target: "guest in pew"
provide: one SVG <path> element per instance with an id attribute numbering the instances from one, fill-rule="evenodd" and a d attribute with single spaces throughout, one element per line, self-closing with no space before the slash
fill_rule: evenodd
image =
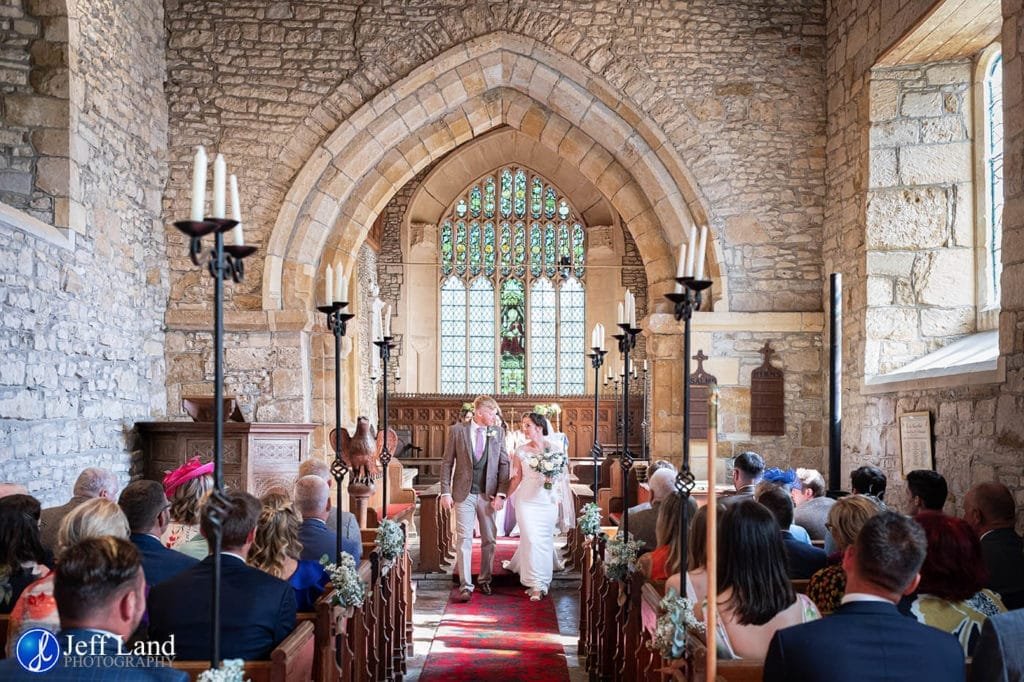
<path id="1" fill-rule="evenodd" d="M 326 463 L 319 459 L 309 458 L 300 465 L 298 479 L 310 475 L 314 475 L 319 477 L 327 483 L 329 490 L 335 482 Z M 343 539 L 360 538 L 360 530 L 357 519 L 351 512 L 343 512 Z M 337 531 L 337 520 L 336 513 L 332 513 L 327 518 L 325 522 L 330 531 Z M 336 496 L 337 501 L 341 498 Z"/>
<path id="2" fill-rule="evenodd" d="M 140 682 L 157 681 L 187 682 L 189 674 L 155 663 L 145 668 L 146 657 L 132 657 L 133 668 L 119 666 L 128 657 L 118 655 L 120 648 L 137 628 L 145 609 L 145 582 L 137 549 L 125 539 L 110 536 L 86 539 L 62 550 L 57 566 L 53 592 L 60 615 L 59 645 L 65 654 L 74 651 L 74 655 L 57 655 L 56 666 L 46 673 L 28 672 L 14 656 L 0 662 L 0 679 L 15 682 L 49 679 L 71 682 L 90 680 L 106 680 Z"/>
<path id="3" fill-rule="evenodd" d="M 982 633 L 975 651 L 971 668 L 971 682 L 1019 682 L 1024 679 L 1024 609 L 993 615 L 987 618 L 982 628 Z"/>
<path id="4" fill-rule="evenodd" d="M 930 511 L 942 512 L 948 493 L 947 483 L 943 476 L 937 472 L 930 470 L 914 470 L 905 475 L 910 499 L 909 506 L 909 515 L 914 516 L 921 512 Z"/>
<path id="5" fill-rule="evenodd" d="M 0 614 L 10 613 L 22 592 L 32 583 L 49 573 L 48 565 L 52 563 L 52 556 L 44 548 L 40 540 L 39 520 L 40 516 L 40 502 L 29 495 L 15 494 L 0 498 Z"/>
<path id="6" fill-rule="evenodd" d="M 75 508 L 63 518 L 56 540 L 56 548 L 58 559 L 63 551 L 79 542 L 90 538 L 113 537 L 124 539 L 129 537 L 128 521 L 118 505 L 105 498 L 92 498 Z M 59 629 L 58 605 L 54 595 L 54 572 L 50 572 L 26 587 L 11 610 L 6 649 L 8 655 L 13 655 L 14 648 L 21 634 L 29 629 L 42 628 L 55 632 Z"/>
<path id="7" fill-rule="evenodd" d="M 662 583 L 671 575 L 681 571 L 680 528 L 681 522 L 682 497 L 672 490 L 658 506 L 658 515 L 656 531 L 656 546 L 653 551 L 641 556 L 639 560 L 640 569 L 650 581 Z M 689 496 L 686 519 L 689 525 L 697 511 L 697 504 L 693 498 Z"/>
<path id="8" fill-rule="evenodd" d="M 825 495 L 826 491 L 825 481 L 821 473 L 815 469 L 797 468 L 796 475 L 800 482 L 800 488 L 794 487 L 790 492 L 795 506 L 794 519 L 796 524 L 802 526 L 807 532 L 812 540 L 823 541 L 827 534 L 825 526 L 829 512 L 835 501 Z"/>
<path id="9" fill-rule="evenodd" d="M 155 481 L 143 479 L 131 482 L 121 493 L 118 503 L 126 518 L 131 532 L 129 539 L 139 549 L 147 585 L 152 587 L 196 564 L 198 560 L 183 553 L 165 547 L 160 539 L 170 523 L 170 506 L 161 484 Z"/>
<path id="10" fill-rule="evenodd" d="M 1024 546 L 1021 538 L 1014 530 L 1016 513 L 1013 495 L 1005 485 L 997 482 L 985 482 L 973 486 L 964 497 L 964 519 L 980 539 L 983 558 L 989 574 L 985 586 L 1000 594 L 1007 608 L 1014 609 L 1024 607 Z"/>
<path id="11" fill-rule="evenodd" d="M 808 579 L 816 572 L 827 565 L 827 555 L 823 550 L 796 539 L 789 529 L 792 524 L 793 514 L 793 504 L 789 495 L 782 488 L 773 488 L 763 492 L 758 499 L 759 503 L 768 508 L 775 518 L 780 527 L 780 533 L 786 558 L 787 572 L 790 579 L 800 580 Z"/>
<path id="12" fill-rule="evenodd" d="M 982 587 L 986 577 L 979 541 L 965 521 L 933 511 L 920 513 L 914 518 L 925 531 L 928 545 L 926 557 L 920 571 L 921 577 L 917 592 L 908 605 L 910 614 L 920 622 L 950 633 L 957 637 L 967 657 L 973 655 L 984 621 L 990 616 L 1007 611 L 997 594 Z"/>
<path id="13" fill-rule="evenodd" d="M 753 498 L 756 486 L 761 481 L 765 468 L 764 460 L 759 454 L 748 451 L 740 454 L 733 460 L 731 475 L 735 493 L 723 498 L 723 503 L 729 505 Z"/>
<path id="14" fill-rule="evenodd" d="M 718 654 L 720 658 L 764 659 L 772 636 L 777 630 L 820 618 L 817 608 L 806 596 L 795 592 L 786 571 L 785 557 L 778 523 L 766 507 L 750 499 L 727 506 L 722 516 L 719 533 L 718 560 L 717 630 Z M 703 619 L 703 608 L 698 616 Z"/>
<path id="15" fill-rule="evenodd" d="M 295 486 L 294 507 L 303 517 L 299 530 L 299 540 L 302 546 L 301 559 L 318 562 L 325 556 L 333 562 L 337 561 L 337 533 L 331 531 L 327 528 L 326 519 L 337 514 L 332 507 L 328 489 L 325 482 L 317 476 L 306 476 L 297 480 Z M 342 550 L 352 556 L 357 565 L 360 561 L 362 545 L 361 536 L 353 514 L 344 511 L 343 523 L 346 530 L 342 535 Z M 348 530 L 352 525 L 356 525 L 354 534 Z"/>
<path id="16" fill-rule="evenodd" d="M 652 497 L 649 509 L 634 512 L 635 507 L 628 512 L 628 524 L 630 532 L 634 538 L 645 543 L 641 551 L 646 552 L 652 551 L 659 544 L 656 532 L 658 524 L 660 507 L 665 499 L 674 493 L 675 472 L 664 469 L 660 469 L 650 476 L 648 483 Z"/>
<path id="17" fill-rule="evenodd" d="M 883 502 L 887 484 L 887 477 L 879 468 L 870 465 L 866 465 L 858 468 L 851 472 L 851 489 L 854 494 L 859 494 L 873 496 L 879 500 Z"/>
<path id="18" fill-rule="evenodd" d="M 83 470 L 76 479 L 73 489 L 71 498 L 65 505 L 43 509 L 40 518 L 40 536 L 43 547 L 48 551 L 52 552 L 56 547 L 57 534 L 63 518 L 75 508 L 90 499 L 99 497 L 111 500 L 116 500 L 119 487 L 118 479 L 115 474 L 105 469 L 90 467 Z"/>
<path id="19" fill-rule="evenodd" d="M 754 500 L 759 500 L 762 494 L 770 488 L 779 488 L 792 499 L 792 490 L 799 488 L 800 484 L 793 469 L 783 471 L 774 467 L 766 470 L 763 480 L 755 487 Z M 808 545 L 812 544 L 811 539 L 806 529 L 794 522 L 787 529 L 795 540 Z"/>
<path id="20" fill-rule="evenodd" d="M 852 545 L 861 529 L 866 522 L 882 510 L 872 497 L 861 495 L 850 495 L 839 499 L 831 508 L 826 525 L 836 544 L 837 552 L 829 557 L 830 564 L 812 575 L 808 584 L 807 593 L 823 615 L 831 614 L 839 608 L 846 588 L 846 575 L 843 569 L 842 558 L 846 549 Z"/>
<path id="21" fill-rule="evenodd" d="M 685 596 L 694 604 L 698 604 L 706 600 L 707 596 L 707 509 L 706 505 L 699 508 L 693 518 L 688 534 L 687 571 L 687 579 Z M 680 573 L 675 573 L 668 578 L 665 587 L 666 593 L 670 589 L 674 590 L 677 594 L 681 594 Z M 717 507 L 719 518 L 725 509 L 720 503 Z"/>
<path id="22" fill-rule="evenodd" d="M 207 541 L 201 536 L 199 512 L 207 497 L 214 488 L 213 474 L 214 462 L 201 463 L 198 457 L 194 457 L 180 467 L 168 473 L 163 480 L 165 494 L 171 503 L 170 513 L 171 521 L 161 539 L 168 548 L 173 549 L 197 559 L 202 559 L 208 555 Z"/>
<path id="23" fill-rule="evenodd" d="M 257 525 L 253 546 L 248 558 L 249 564 L 289 583 L 294 588 L 298 612 L 309 612 L 314 610 L 314 604 L 330 581 L 329 576 L 318 562 L 300 559 L 302 547 L 299 537 L 300 520 L 287 496 L 273 493 L 261 497 L 262 510 Z"/>
<path id="24" fill-rule="evenodd" d="M 915 590 L 927 547 L 925 533 L 917 523 L 901 514 L 885 511 L 869 519 L 859 533 L 854 544 L 844 552 L 843 565 L 847 578 L 847 591 L 841 607 L 832 615 L 814 622 L 778 630 L 772 639 L 764 666 L 764 682 L 886 682 L 891 680 L 931 682 L 962 682 L 965 677 L 963 650 L 953 636 L 921 624 L 900 614 L 896 606 L 901 597 Z"/>
<path id="25" fill-rule="evenodd" d="M 252 495 L 242 492 L 228 492 L 227 516 L 222 523 L 221 640 L 221 656 L 226 659 L 263 660 L 268 658 L 272 650 L 294 629 L 296 621 L 296 603 L 294 590 L 287 582 L 247 565 L 246 560 L 252 546 L 261 509 L 259 501 Z M 210 589 L 215 560 L 208 556 L 196 565 L 153 588 L 149 595 L 150 639 L 165 642 L 171 635 L 175 636 L 178 658 L 199 660 L 210 657 L 210 614 L 212 599 Z M 212 542 L 214 529 L 207 514 L 201 514 L 202 534 Z"/>

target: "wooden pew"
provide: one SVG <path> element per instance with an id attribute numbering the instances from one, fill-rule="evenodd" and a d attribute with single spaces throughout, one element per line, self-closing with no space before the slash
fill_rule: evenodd
<path id="1" fill-rule="evenodd" d="M 439 504 L 440 492 L 439 483 L 420 493 L 420 555 L 419 572 L 443 572 L 445 565 L 454 557 L 454 534 L 452 530 L 453 514 L 448 510 L 443 509 Z"/>
<path id="2" fill-rule="evenodd" d="M 307 682 L 312 679 L 315 641 L 313 623 L 306 619 L 297 624 L 296 629 L 272 651 L 270 661 L 246 661 L 244 669 L 246 678 L 252 682 Z M 175 660 L 171 667 L 187 672 L 192 680 L 196 680 L 201 673 L 209 669 L 209 661 L 197 661 Z"/>

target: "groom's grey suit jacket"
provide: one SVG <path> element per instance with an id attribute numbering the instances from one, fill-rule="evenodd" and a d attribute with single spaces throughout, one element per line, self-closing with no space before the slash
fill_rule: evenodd
<path id="1" fill-rule="evenodd" d="M 452 426 L 449 430 L 442 463 L 440 481 L 442 494 L 450 494 L 455 502 L 463 502 L 470 493 L 473 477 L 473 467 L 472 420 L 468 423 L 461 422 Z M 504 430 L 499 427 L 489 427 L 496 435 L 486 438 L 484 455 L 486 459 L 484 485 L 484 495 L 491 497 L 499 494 L 507 494 L 509 483 L 509 458 L 505 444 Z"/>

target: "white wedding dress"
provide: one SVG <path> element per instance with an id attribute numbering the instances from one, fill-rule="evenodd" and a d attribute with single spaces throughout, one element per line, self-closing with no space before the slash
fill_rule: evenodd
<path id="1" fill-rule="evenodd" d="M 536 452 L 527 444 L 516 449 L 515 456 L 517 465 L 522 472 L 522 480 L 513 495 L 516 518 L 520 533 L 519 546 L 511 559 L 502 563 L 505 569 L 519 574 L 522 585 L 547 592 L 551 582 L 554 570 L 561 570 L 564 566 L 555 549 L 554 538 L 559 519 L 562 490 L 567 480 L 564 473 L 553 481 L 554 485 L 550 490 L 544 488 L 545 477 L 530 467 L 527 461 Z"/>

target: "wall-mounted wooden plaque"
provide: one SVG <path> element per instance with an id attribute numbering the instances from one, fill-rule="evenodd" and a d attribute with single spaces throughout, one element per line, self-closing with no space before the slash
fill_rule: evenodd
<path id="1" fill-rule="evenodd" d="M 753 370 L 751 385 L 751 436 L 768 436 L 785 435 L 784 392 L 784 374 L 782 370 L 771 365 L 770 358 L 776 352 L 770 348 L 770 342 L 766 341 L 761 350 L 763 361 L 761 366 Z"/>
<path id="2" fill-rule="evenodd" d="M 710 391 L 710 386 L 717 383 L 717 378 L 704 370 L 703 361 L 709 359 L 700 348 L 693 358 L 698 363 L 696 371 L 690 375 L 690 409 L 689 413 L 691 418 L 690 435 L 691 439 L 703 440 L 707 438 L 708 420 L 708 406 L 707 402 Z"/>

